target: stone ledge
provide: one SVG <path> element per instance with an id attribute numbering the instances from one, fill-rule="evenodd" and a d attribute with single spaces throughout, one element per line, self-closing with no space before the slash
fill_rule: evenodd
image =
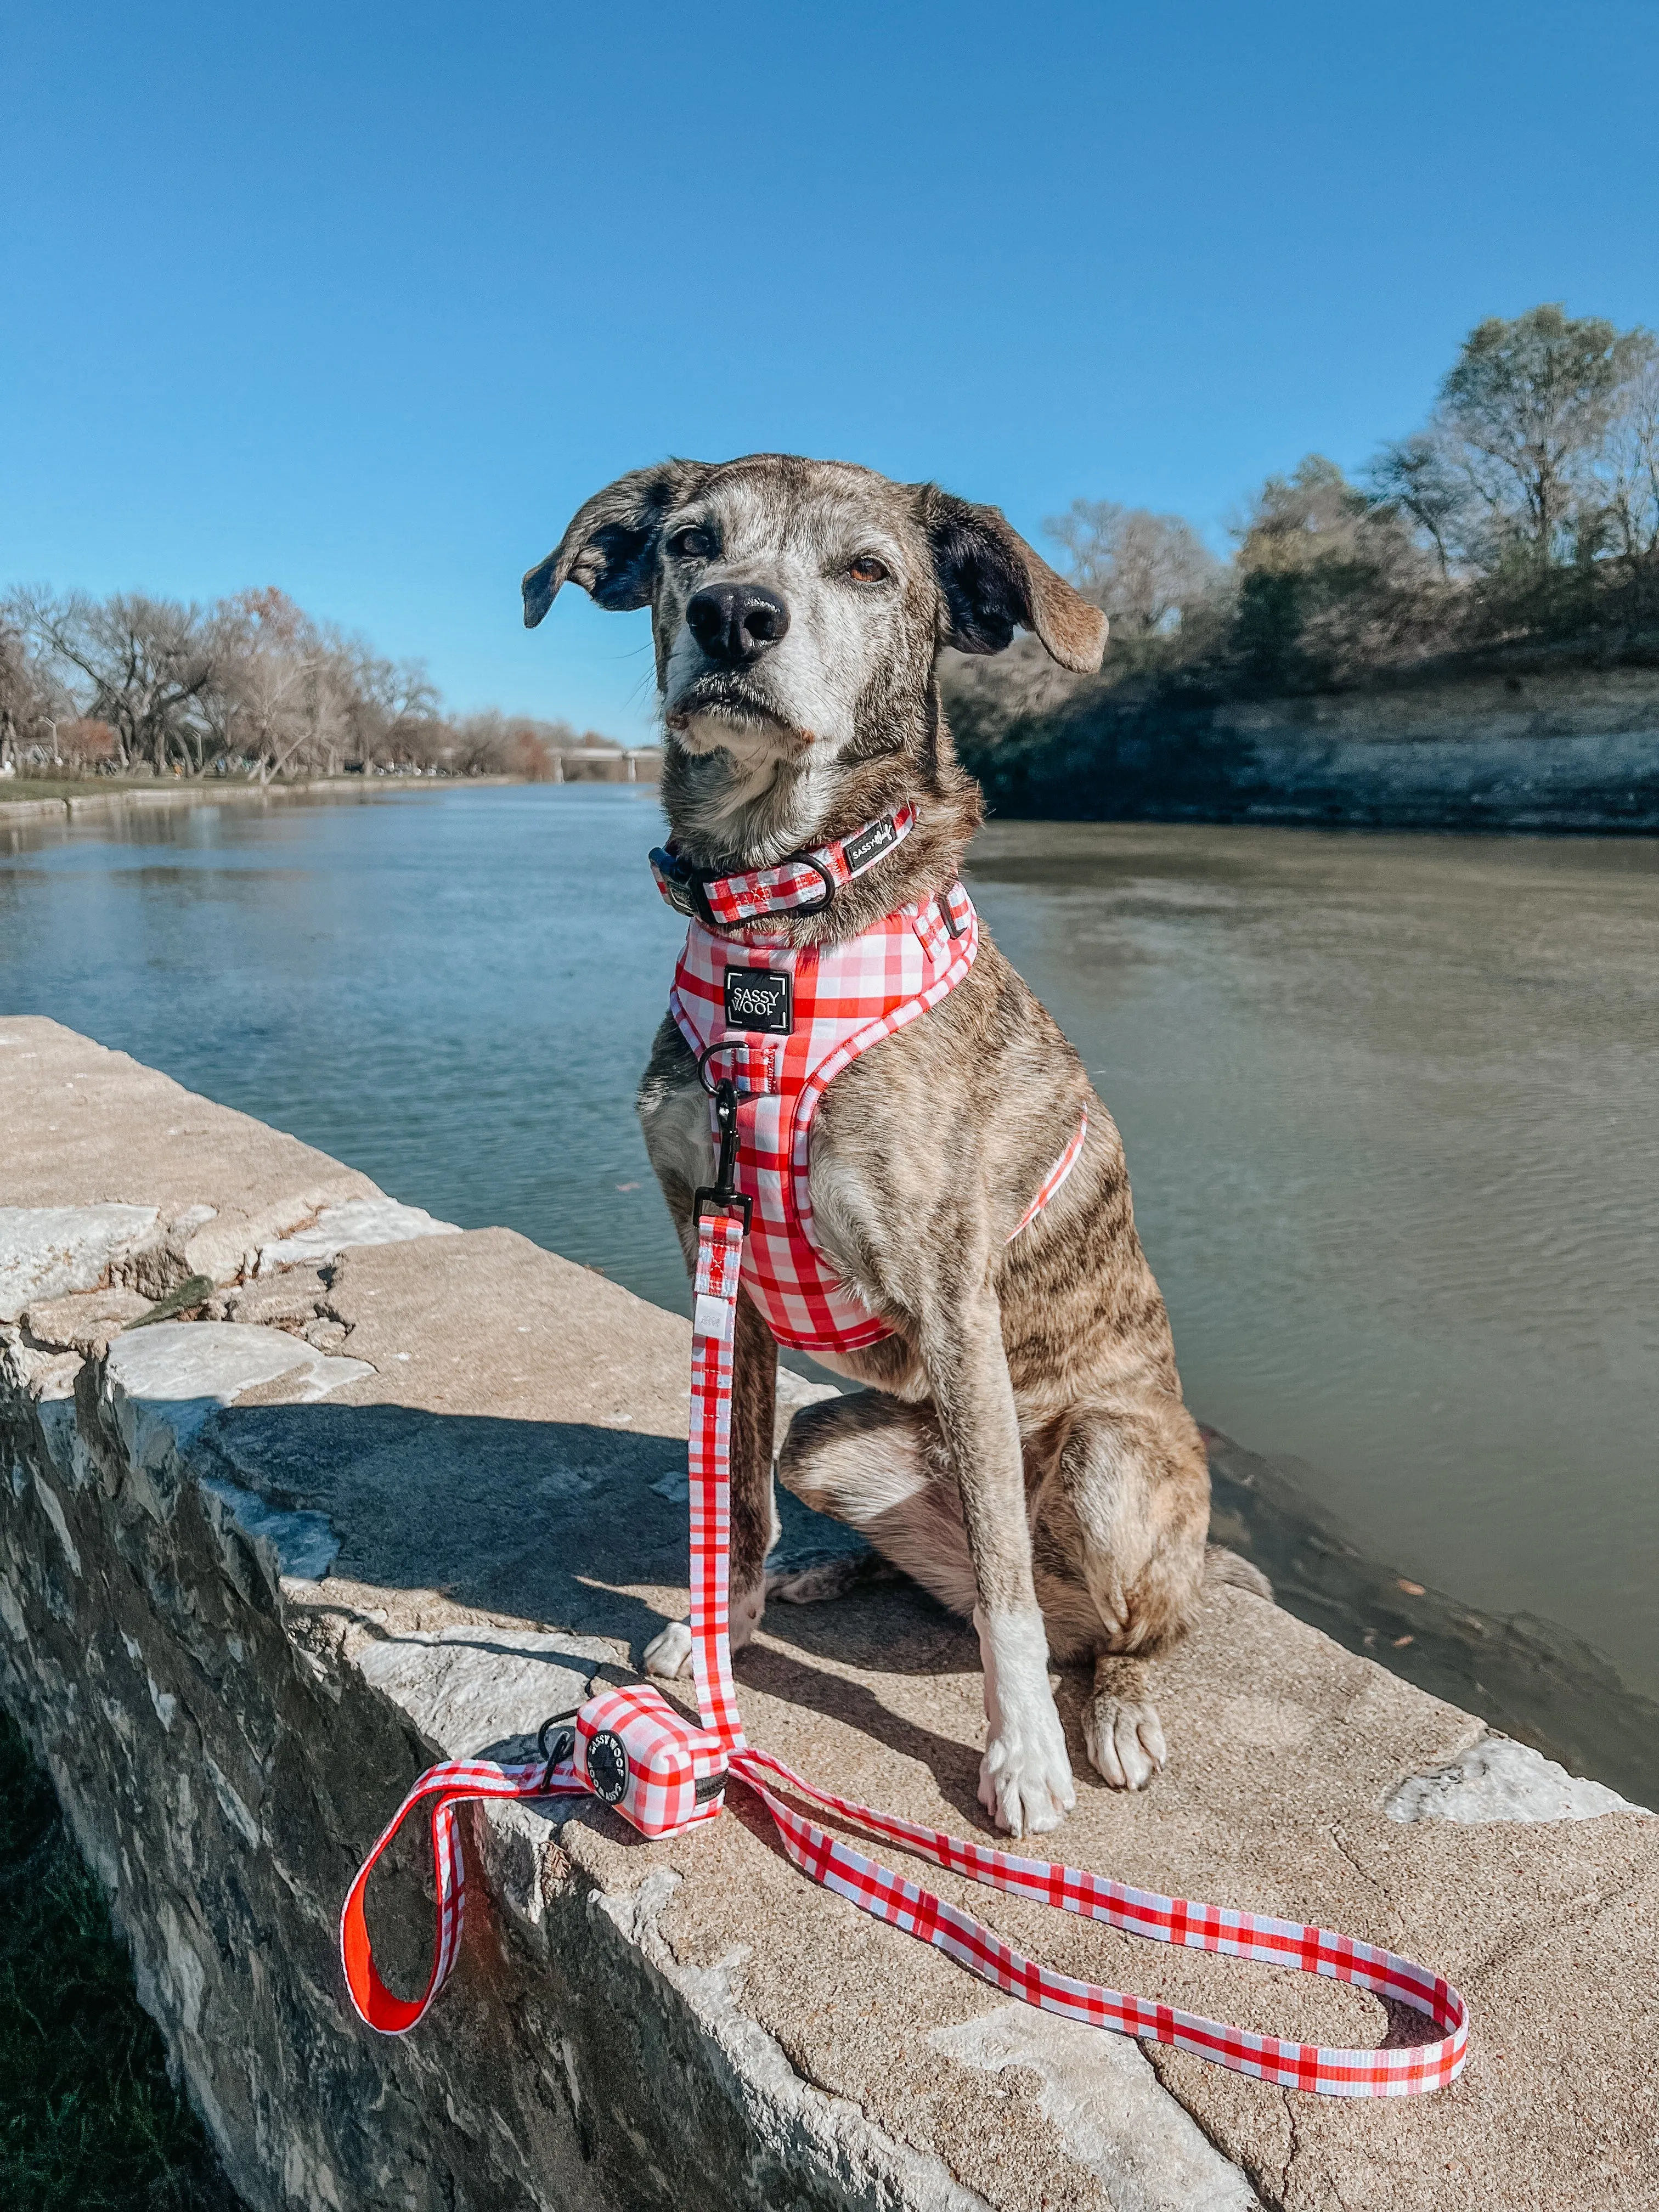
<path id="1" fill-rule="evenodd" d="M 356 1864 L 419 1768 L 441 1753 L 521 1749 L 544 1714 L 631 1670 L 660 1620 L 684 1608 L 686 1324 L 501 1230 L 350 1248 L 327 1267 L 328 1347 L 264 1322 L 169 1322 L 61 1350 L 10 1324 L 0 1356 L 0 1681 L 40 1752 L 132 1948 L 141 1990 L 248 2204 L 264 2207 L 865 2207 L 1388 2208 L 1651 2204 L 1659 1823 L 1585 1800 L 1558 1771 L 1237 1587 L 1213 1588 L 1198 1632 L 1160 1668 L 1171 1765 L 1145 1798 L 1116 1797 L 1088 1776 L 1076 1735 L 1082 1683 L 1060 1686 L 1080 1784 L 1066 1855 L 1149 1886 L 1332 1923 L 1431 1960 L 1463 1984 L 1474 2012 L 1474 2055 L 1457 2087 L 1428 2101 L 1347 2106 L 1280 2092 L 1012 2007 L 944 1960 L 804 1882 L 746 1801 L 710 1827 L 647 1845 L 603 1809 L 495 1808 L 468 1823 L 480 1885 L 456 1979 L 413 2038 L 374 2038 L 343 2004 L 334 1917 Z M 751 1736 L 820 1778 L 916 1818 L 972 1830 L 981 1713 L 971 1635 L 907 1587 L 887 1586 L 823 1608 L 780 1608 L 737 1667 Z M 347 1171 L 47 1024 L 0 1025 L 100 1097 L 99 1172 L 71 1147 L 54 1191 L 45 1121 L 62 1110 L 0 1059 L 0 1108 L 28 1166 L 24 1202 L 259 1211 L 295 1180 Z M 1159 1949 L 975 1891 L 977 1913 L 1058 1966 L 1286 2033 L 1365 2042 L 1388 2031 L 1379 2007 L 1352 1989 Z M 393 1979 L 417 1984 L 430 1946 L 429 1897 L 416 1850 L 389 1869 L 371 1912 Z M 190 1126 L 199 1182 L 147 1132 Z M 786 1500 L 786 1544 L 816 1547 L 827 1534 Z"/>

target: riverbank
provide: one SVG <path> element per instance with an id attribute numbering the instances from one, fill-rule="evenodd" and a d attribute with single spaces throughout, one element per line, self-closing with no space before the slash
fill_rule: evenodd
<path id="1" fill-rule="evenodd" d="M 1425 671 L 1357 691 L 1287 698 L 1190 699 L 1169 682 L 1073 685 L 1036 714 L 1005 713 L 996 706 L 994 681 L 964 693 L 959 739 L 963 759 L 983 785 L 991 812 L 1014 818 L 1218 822 L 1453 830 L 1653 833 L 1659 830 L 1659 669 L 1528 667 L 1450 675 Z"/>
<path id="2" fill-rule="evenodd" d="M 453 1987 L 408 2044 L 362 2032 L 342 2008 L 332 1941 L 337 1899 L 387 1811 L 429 1757 L 514 1747 L 591 1682 L 631 1670 L 648 1635 L 684 1607 L 686 1323 L 510 1233 L 418 1219 L 339 1164 L 40 1018 L 0 1022 L 0 1115 L 10 1133 L 1 1413 L 14 1480 L 0 1489 L 0 1676 L 133 1948 L 141 1988 L 238 2189 L 256 2209 L 400 2200 L 414 2206 L 914 2207 L 1316 2208 L 1551 2207 L 1572 2192 L 1619 2212 L 1650 2203 L 1655 2086 L 1638 2022 L 1659 1966 L 1659 1827 L 1231 1582 L 1212 1585 L 1196 1634 L 1157 1668 L 1172 1759 L 1147 1796 L 1126 1800 L 1094 1781 L 1077 1740 L 1081 1680 L 1059 1690 L 1080 1783 L 1066 1855 L 1146 1885 L 1334 1924 L 1425 1958 L 1465 1988 L 1475 2022 L 1471 2064 L 1455 2088 L 1420 2102 L 1352 2106 L 1282 2092 L 1030 2012 L 803 1881 L 744 1814 L 649 1845 L 592 1803 L 557 1820 L 499 1808 L 471 1823 L 484 1889 Z M 751 1736 L 838 1788 L 934 1825 L 974 1832 L 981 1687 L 971 1632 L 904 1586 L 771 1616 L 737 1668 Z M 1297 2037 L 1376 2042 L 1388 2024 L 1356 1990 L 1147 1946 L 980 1892 L 975 1909 L 1061 1966 Z M 379 1933 L 400 1982 L 422 1972 L 430 1911 L 418 1870 L 391 1884 Z M 191 1273 L 210 1279 L 201 1318 L 123 1330 L 137 1307 Z M 820 1540 L 792 1505 L 786 1545 Z"/>
<path id="3" fill-rule="evenodd" d="M 392 793 L 457 788 L 457 779 L 354 776 L 260 783 L 224 778 L 180 779 L 161 781 L 89 779 L 24 797 L 6 797 L 8 784 L 0 782 L 0 826 L 105 820 L 128 811 L 145 811 L 182 805 L 270 804 L 302 799 L 377 798 Z M 516 781 L 507 777 L 466 779 L 466 787 L 499 787 Z"/>
<path id="4" fill-rule="evenodd" d="M 119 816 L 123 811 L 189 805 L 260 803 L 305 799 L 368 799 L 413 792 L 427 793 L 525 786 L 536 782 L 568 783 L 613 781 L 629 785 L 655 782 L 661 758 L 658 748 L 645 747 L 618 750 L 570 749 L 550 755 L 554 773 L 540 780 L 511 776 L 349 775 L 269 781 L 212 776 L 161 780 L 19 778 L 0 781 L 0 828 L 63 821 L 90 821 Z"/>

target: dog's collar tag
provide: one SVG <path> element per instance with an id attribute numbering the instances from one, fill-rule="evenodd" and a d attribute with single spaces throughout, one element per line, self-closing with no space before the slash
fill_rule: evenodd
<path id="1" fill-rule="evenodd" d="M 724 973 L 724 1012 L 726 1029 L 775 1036 L 790 1036 L 793 1030 L 793 978 L 789 972 L 727 965 Z"/>

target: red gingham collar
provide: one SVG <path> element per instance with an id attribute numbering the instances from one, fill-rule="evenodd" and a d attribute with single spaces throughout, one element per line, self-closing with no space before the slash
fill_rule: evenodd
<path id="1" fill-rule="evenodd" d="M 837 890 L 864 872 L 904 840 L 916 824 L 915 808 L 908 804 L 846 836 L 788 857 L 773 866 L 725 875 L 707 875 L 669 847 L 653 849 L 649 861 L 663 898 L 682 914 L 714 927 L 735 927 L 773 914 L 818 911 L 829 905 Z"/>

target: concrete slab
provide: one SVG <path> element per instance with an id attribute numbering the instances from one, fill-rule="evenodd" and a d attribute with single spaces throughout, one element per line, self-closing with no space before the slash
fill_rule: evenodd
<path id="1" fill-rule="evenodd" d="M 41 1017 L 8 1017 L 0 1022 L 0 1127 L 8 1133 L 0 1161 L 0 1207 L 140 1206 L 156 1211 L 150 1239 L 126 1254 L 122 1280 L 157 1297 L 193 1273 L 225 1283 L 240 1274 L 249 1254 L 313 1221 L 325 1206 L 383 1196 L 370 1179 L 266 1125 L 197 1097 L 163 1075 Z M 64 1289 L 93 1287 L 93 1282 L 63 1284 Z M 33 1295 L 52 1295 L 43 1284 Z"/>

